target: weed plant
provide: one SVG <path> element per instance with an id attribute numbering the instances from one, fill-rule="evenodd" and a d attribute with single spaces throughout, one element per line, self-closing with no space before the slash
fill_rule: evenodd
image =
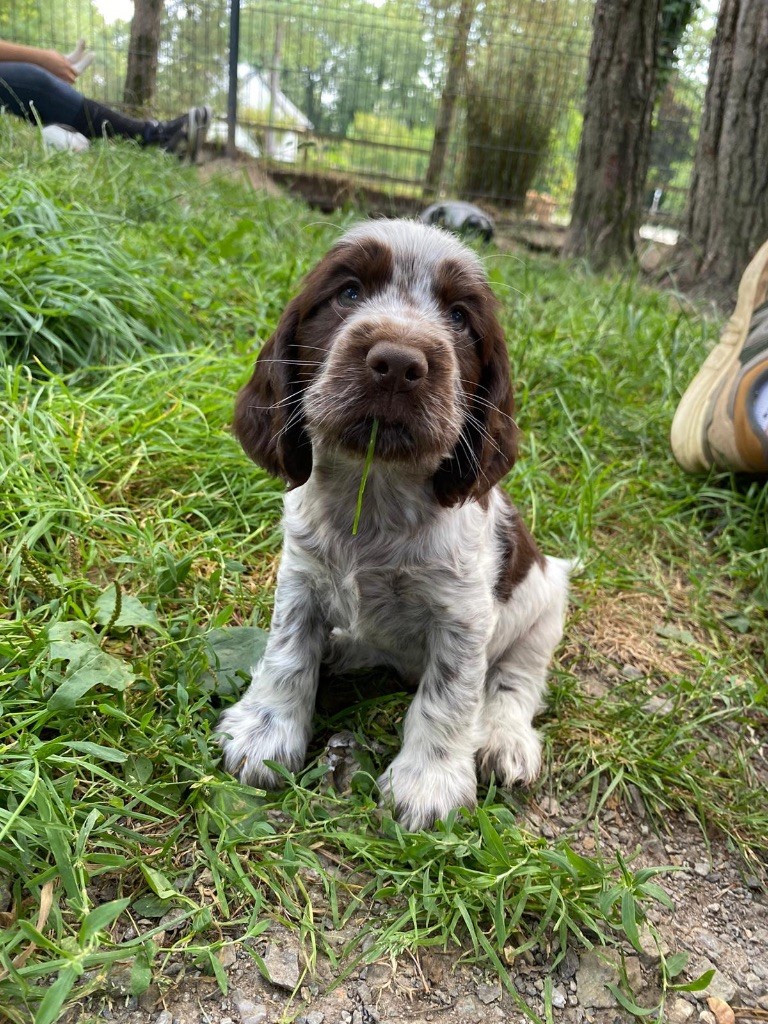
<path id="1" fill-rule="evenodd" d="M 579 793 L 596 829 L 606 801 L 639 796 L 657 829 L 675 813 L 693 815 L 709 838 L 737 846 L 750 871 L 759 874 L 768 849 L 763 745 L 768 691 L 763 657 L 768 599 L 765 489 L 721 475 L 687 479 L 670 459 L 666 433 L 679 396 L 719 326 L 677 297 L 644 289 L 633 276 L 594 278 L 579 266 L 489 252 L 487 266 L 503 305 L 524 442 L 520 460 L 506 484 L 546 551 L 580 559 L 570 618 L 542 725 L 548 765 L 532 794 L 483 790 L 477 813 L 456 813 L 432 832 L 410 835 L 377 809 L 373 779 L 394 754 L 407 700 L 400 692 L 366 698 L 349 710 L 321 712 L 308 766 L 276 795 L 245 788 L 221 771 L 211 733 L 221 708 L 232 701 L 268 625 L 279 539 L 281 486 L 249 463 L 229 433 L 233 396 L 301 275 L 337 235 L 345 218 L 324 219 L 292 201 L 250 191 L 236 171 L 204 180 L 163 156 L 112 144 L 79 156 L 43 154 L 36 133 L 0 122 L 0 199 L 6 260 L 0 264 L 0 321 L 5 351 L 0 375 L 0 541 L 5 571 L 0 597 L 0 1004 L 9 1020 L 51 1024 L 70 1003 L 101 987 L 105 971 L 128 970 L 131 993 L 172 983 L 164 970 L 173 958 L 228 985 L 220 950 L 237 941 L 261 965 L 259 938 L 274 923 L 298 932 L 309 961 L 325 953 L 340 980 L 357 962 L 428 946 L 454 947 L 494 968 L 511 988 L 510 962 L 536 943 L 561 956 L 568 944 L 633 946 L 650 904 L 667 901 L 657 870 L 633 868 L 632 856 L 580 855 L 567 832 L 548 842 L 523 825 L 528 800 Z M 347 795 L 333 792 L 322 756 L 324 740 L 340 726 L 354 730 L 363 762 Z M 671 957 L 661 965 L 665 992 L 680 984 L 684 959 Z M 327 936 L 353 921 L 355 935 L 341 951 Z M 608 681 L 598 697 L 585 684 Z M 649 712 L 649 698 L 668 708 Z"/>

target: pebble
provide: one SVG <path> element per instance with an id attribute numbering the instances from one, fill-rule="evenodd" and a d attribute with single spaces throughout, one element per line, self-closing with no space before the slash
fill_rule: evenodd
<path id="1" fill-rule="evenodd" d="M 172 1024 L 173 1020 L 172 1015 L 168 1010 L 163 1010 L 155 1019 L 154 1024 Z"/>
<path id="2" fill-rule="evenodd" d="M 234 995 L 234 1000 L 235 1006 L 240 1017 L 241 1024 L 263 1024 L 267 1018 L 267 1009 L 265 1005 L 261 1003 L 258 1004 L 238 993 Z"/>
<path id="3" fill-rule="evenodd" d="M 299 983 L 300 974 L 297 949 L 293 948 L 282 947 L 275 944 L 268 944 L 263 959 L 270 981 L 278 987 L 288 990 L 293 991 Z"/>
<path id="4" fill-rule="evenodd" d="M 484 983 L 477 986 L 477 995 L 481 1002 L 488 1005 L 501 998 L 501 988 L 500 984 L 486 984 Z"/>
<path id="5" fill-rule="evenodd" d="M 557 1009 L 561 1009 L 565 1007 L 567 1003 L 567 996 L 562 984 L 554 987 L 551 998 L 552 1006 Z"/>
<path id="6" fill-rule="evenodd" d="M 666 1003 L 664 1014 L 667 1024 L 686 1024 L 690 1019 L 694 1012 L 694 1007 L 687 1001 L 683 998 L 678 997 Z"/>

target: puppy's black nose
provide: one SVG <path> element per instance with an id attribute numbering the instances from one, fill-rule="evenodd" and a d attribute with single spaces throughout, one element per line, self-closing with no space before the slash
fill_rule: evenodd
<path id="1" fill-rule="evenodd" d="M 393 392 L 414 390 L 426 377 L 428 372 L 428 364 L 425 355 L 417 349 L 386 341 L 382 341 L 375 344 L 369 351 L 366 357 L 366 361 L 375 384 L 382 388 Z"/>

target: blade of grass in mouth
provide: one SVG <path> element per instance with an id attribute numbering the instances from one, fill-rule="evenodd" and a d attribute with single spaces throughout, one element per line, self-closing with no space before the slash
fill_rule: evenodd
<path id="1" fill-rule="evenodd" d="M 357 536 L 362 506 L 362 502 L 367 480 L 373 459 L 376 439 L 378 428 L 378 420 L 374 419 L 372 425 L 371 433 L 366 455 L 360 484 L 357 497 L 357 501 L 354 519 L 352 527 L 352 535 Z"/>

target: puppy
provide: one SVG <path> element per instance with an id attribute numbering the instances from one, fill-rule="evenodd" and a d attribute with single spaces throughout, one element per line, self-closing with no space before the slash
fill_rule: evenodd
<path id="1" fill-rule="evenodd" d="M 296 772 L 305 761 L 321 662 L 341 671 L 384 664 L 418 687 L 404 722 L 402 749 L 378 780 L 381 797 L 407 829 L 427 828 L 454 808 L 476 805 L 477 772 L 506 786 L 535 779 L 540 767 L 540 741 L 531 723 L 542 701 L 550 657 L 562 634 L 569 563 L 542 555 L 505 492 L 496 485 L 516 460 L 516 436 L 507 349 L 483 266 L 473 252 L 441 229 L 401 220 L 367 222 L 351 229 L 307 276 L 299 294 L 289 303 L 237 399 L 233 429 L 249 457 L 286 482 L 283 548 L 269 642 L 244 696 L 223 714 L 218 726 L 226 768 L 252 786 L 275 789 L 280 777 L 263 762 L 272 760 Z M 353 526 L 361 478 L 375 420 L 375 446 L 356 535 Z"/>

